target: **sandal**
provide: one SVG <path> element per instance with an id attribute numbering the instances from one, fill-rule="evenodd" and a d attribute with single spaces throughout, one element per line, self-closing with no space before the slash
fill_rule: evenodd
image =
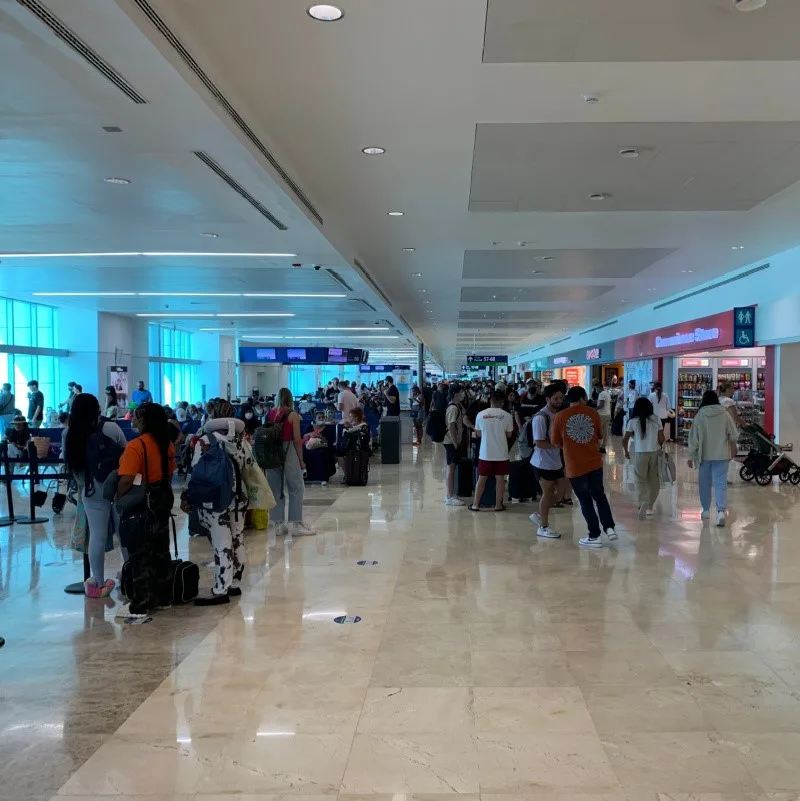
<path id="1" fill-rule="evenodd" d="M 467 508 L 472 512 L 479 512 L 482 510 L 478 507 L 479 508 L 476 508 L 472 505 L 471 505 Z"/>

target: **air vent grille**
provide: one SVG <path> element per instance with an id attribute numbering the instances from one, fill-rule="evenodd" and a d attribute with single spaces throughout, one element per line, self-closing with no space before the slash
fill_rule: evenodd
<path id="1" fill-rule="evenodd" d="M 534 353 L 544 349 L 548 346 L 545 345 L 542 345 L 532 350 L 531 353 Z"/>
<path id="2" fill-rule="evenodd" d="M 571 335 L 555 341 L 554 341 L 550 343 L 550 347 L 567 341 L 571 339 Z"/>
<path id="3" fill-rule="evenodd" d="M 356 259 L 354 261 L 354 265 L 358 270 L 362 276 L 371 286 L 389 308 L 392 308 L 392 305 L 388 298 L 368 273 L 363 265 Z"/>
<path id="4" fill-rule="evenodd" d="M 110 65 L 37 0 L 17 0 L 18 4 L 25 8 L 33 14 L 76 53 L 128 97 L 128 99 L 137 104 L 147 104 L 147 100 L 140 94 Z"/>
<path id="5" fill-rule="evenodd" d="M 244 188 L 213 159 L 207 154 L 201 151 L 194 151 L 194 154 L 219 177 L 277 228 L 283 231 L 287 230 L 287 226 L 277 218 L 259 201 Z"/>
<path id="6" fill-rule="evenodd" d="M 366 307 L 372 311 L 377 313 L 377 309 L 371 304 L 367 301 L 363 299 L 357 298 L 350 299 L 351 302 L 360 304 Z"/>
<path id="7" fill-rule="evenodd" d="M 740 280 L 770 268 L 770 263 L 766 263 L 750 269 L 730 278 L 720 281 L 708 286 L 669 300 L 660 304 L 653 306 L 654 310 L 660 309 L 713 290 Z"/>
<path id="8" fill-rule="evenodd" d="M 322 225 L 324 220 L 302 190 L 288 174 L 242 117 L 198 64 L 182 43 L 146 0 L 133 0 L 137 6 L 168 42 L 184 62 L 221 106 L 250 142 L 269 163 L 312 216 Z"/>
<path id="9" fill-rule="evenodd" d="M 326 271 L 333 280 L 343 288 L 350 292 L 354 291 L 352 287 L 343 279 L 339 273 L 334 270 L 330 268 L 326 268 Z"/>
<path id="10" fill-rule="evenodd" d="M 594 332 L 617 324 L 619 320 L 615 320 L 601 324 L 601 325 L 583 331 L 578 335 L 582 335 Z"/>

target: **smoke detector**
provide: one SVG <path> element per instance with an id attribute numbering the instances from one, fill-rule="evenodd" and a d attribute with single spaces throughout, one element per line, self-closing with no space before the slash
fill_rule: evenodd
<path id="1" fill-rule="evenodd" d="M 766 4 L 768 0 L 734 0 L 734 7 L 737 11 L 748 12 L 757 10 L 763 8 Z"/>
<path id="2" fill-rule="evenodd" d="M 597 104 L 599 101 L 599 95 L 596 93 L 584 93 L 583 96 L 583 101 L 588 104 Z"/>

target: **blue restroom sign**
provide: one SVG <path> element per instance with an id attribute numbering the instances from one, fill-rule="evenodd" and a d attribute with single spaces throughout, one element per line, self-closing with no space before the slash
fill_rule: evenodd
<path id="1" fill-rule="evenodd" d="M 755 334 L 756 306 L 734 307 L 734 346 L 740 348 L 753 347 L 756 341 Z"/>

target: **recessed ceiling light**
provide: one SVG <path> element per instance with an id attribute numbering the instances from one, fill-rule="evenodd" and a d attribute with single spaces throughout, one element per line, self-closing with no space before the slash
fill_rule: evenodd
<path id="1" fill-rule="evenodd" d="M 648 288 L 648 291 L 652 292 L 657 290 L 654 288 Z"/>
<path id="2" fill-rule="evenodd" d="M 308 8 L 307 12 L 309 16 L 318 21 L 329 22 L 337 21 L 343 18 L 345 12 L 338 7 L 330 4 L 314 4 Z"/>
<path id="3" fill-rule="evenodd" d="M 681 272 L 685 274 L 689 273 L 693 273 L 693 270 L 682 270 Z"/>
<path id="4" fill-rule="evenodd" d="M 422 273 L 420 272 L 412 272 L 411 275 L 411 277 L 413 277 L 417 278 L 422 277 Z"/>
<path id="5" fill-rule="evenodd" d="M 414 252 L 415 250 L 415 248 L 411 247 L 406 247 L 402 249 L 404 253 L 405 252 Z"/>
<path id="6" fill-rule="evenodd" d="M 624 148 L 619 150 L 619 156 L 626 159 L 635 159 L 639 157 L 640 153 L 636 148 Z"/>
<path id="7" fill-rule="evenodd" d="M 127 185 L 131 184 L 131 180 L 129 179 L 117 177 L 107 177 L 103 179 L 105 183 L 120 185 Z"/>
<path id="8" fill-rule="evenodd" d="M 219 237 L 220 236 L 216 233 L 212 232 L 202 232 L 201 236 L 215 239 Z"/>
<path id="9" fill-rule="evenodd" d="M 400 217 L 404 216 L 404 212 L 400 211 L 389 211 L 391 212 L 387 212 L 387 215 L 391 217 Z"/>
<path id="10" fill-rule="evenodd" d="M 427 290 L 423 288 L 421 288 L 417 290 L 421 293 L 426 293 L 427 291 Z"/>
<path id="11" fill-rule="evenodd" d="M 556 257 L 550 256 L 541 256 L 540 259 L 543 262 L 547 262 L 554 261 Z"/>
<path id="12" fill-rule="evenodd" d="M 740 251 L 744 249 L 744 246 L 742 245 L 736 245 L 731 247 L 731 249 L 735 251 Z"/>
<path id="13" fill-rule="evenodd" d="M 763 8 L 766 4 L 767 0 L 734 0 L 734 8 L 739 11 L 746 12 L 754 11 Z"/>
<path id="14" fill-rule="evenodd" d="M 611 197 L 610 193 L 601 192 L 599 193 L 592 193 L 588 195 L 588 199 L 592 201 L 605 201 Z"/>
<path id="15" fill-rule="evenodd" d="M 599 102 L 599 95 L 596 93 L 587 93 L 583 95 L 583 99 L 585 103 L 590 104 L 595 104 Z"/>
<path id="16" fill-rule="evenodd" d="M 369 155 L 378 155 L 385 154 L 386 151 L 385 148 L 380 147 L 376 147 L 366 147 L 362 149 L 362 153 Z"/>

